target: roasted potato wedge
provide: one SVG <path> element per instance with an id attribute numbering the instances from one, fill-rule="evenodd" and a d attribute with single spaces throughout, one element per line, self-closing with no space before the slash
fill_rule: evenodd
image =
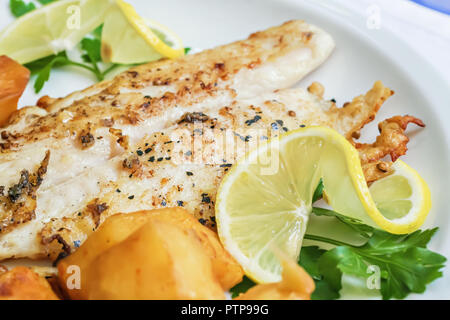
<path id="1" fill-rule="evenodd" d="M 0 127 L 6 124 L 11 114 L 16 111 L 18 102 L 29 80 L 30 75 L 30 71 L 15 61 L 6 56 L 0 56 Z"/>
<path id="2" fill-rule="evenodd" d="M 86 294 L 85 298 L 90 299 L 220 299 L 225 299 L 223 291 L 213 272 L 211 260 L 204 252 L 203 248 L 195 233 L 191 230 L 184 230 L 173 224 L 155 219 L 145 224 L 125 240 L 103 252 L 95 258 L 82 276 L 86 277 L 85 288 L 81 288 Z"/>
<path id="3" fill-rule="evenodd" d="M 214 232 L 202 225 L 185 210 L 181 208 L 169 208 L 125 214 L 119 214 L 109 217 L 87 240 L 76 252 L 58 263 L 60 283 L 63 288 L 72 299 L 81 299 L 92 298 L 87 291 L 91 289 L 87 275 L 91 272 L 94 265 L 99 265 L 99 261 L 111 261 L 106 258 L 99 258 L 106 251 L 116 252 L 120 249 L 112 249 L 118 246 L 122 247 L 122 242 L 128 241 L 128 238 L 149 222 L 155 222 L 174 226 L 196 240 L 200 244 L 202 254 L 207 257 L 212 267 L 214 277 L 221 286 L 222 292 L 227 290 L 242 280 L 243 272 L 241 267 L 237 263 L 221 245 L 217 236 Z M 81 274 L 81 289 L 68 289 L 67 282 L 72 273 L 67 271 L 71 265 L 79 266 Z M 154 256 L 150 251 L 143 250 L 142 252 L 135 252 L 136 258 L 115 257 L 122 261 L 128 261 L 145 262 L 147 258 L 139 256 Z M 167 238 L 163 241 L 167 241 L 176 246 L 172 250 L 177 254 L 176 247 L 181 245 L 180 240 Z M 134 263 L 130 263 L 130 268 L 143 267 Z M 177 264 L 182 264 L 188 260 L 178 259 Z M 193 266 L 199 268 L 199 262 L 194 262 Z M 110 268 L 115 268 L 113 264 L 109 264 Z M 188 264 L 185 268 L 191 268 Z M 174 256 L 173 252 L 169 256 Z"/>
<path id="4" fill-rule="evenodd" d="M 58 298 L 45 278 L 40 276 L 29 268 L 25 267 L 14 267 L 12 270 L 0 273 L 0 300 L 58 300 Z"/>
<path id="5" fill-rule="evenodd" d="M 238 296 L 235 300 L 309 300 L 312 293 L 315 289 L 315 285 L 314 281 L 306 271 L 294 261 L 281 252 L 276 252 L 277 255 L 283 267 L 282 276 L 282 280 L 277 283 L 260 284 L 251 288 L 245 293 Z"/>

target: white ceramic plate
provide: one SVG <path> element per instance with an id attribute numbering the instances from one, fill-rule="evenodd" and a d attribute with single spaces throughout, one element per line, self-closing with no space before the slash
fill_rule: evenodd
<path id="1" fill-rule="evenodd" d="M 162 2 L 130 0 L 141 15 L 162 22 L 178 33 L 186 45 L 198 49 L 205 49 L 246 37 L 252 32 L 276 25 L 291 19 L 302 19 L 319 26 L 331 33 L 338 46 L 329 61 L 298 84 L 304 87 L 315 80 L 325 84 L 327 98 L 335 98 L 340 105 L 357 95 L 367 91 L 378 78 L 397 92 L 382 108 L 373 124 L 364 129 L 362 133 L 364 140 L 372 140 L 376 135 L 376 124 L 386 118 L 395 115 L 410 114 L 421 118 L 428 127 L 420 130 L 412 127 L 409 131 L 411 139 L 408 153 L 403 159 L 419 171 L 428 183 L 432 192 L 433 208 L 424 228 L 439 226 L 440 230 L 432 241 L 431 248 L 450 258 L 450 217 L 447 204 L 447 191 L 450 181 L 449 151 L 450 129 L 446 124 L 450 118 L 449 89 L 441 77 L 407 45 L 384 29 L 374 31 L 366 28 L 366 18 L 343 8 L 337 1 L 289 0 L 278 1 L 262 0 L 229 0 L 223 1 L 201 0 L 166 0 Z M 52 78 L 41 93 L 56 97 L 64 95 L 92 84 L 93 80 L 78 72 L 59 71 L 52 74 Z M 445 299 L 450 297 L 450 268 L 447 267 L 442 278 L 429 285 L 425 294 L 408 296 L 417 299 Z M 363 298 L 376 297 L 378 293 L 366 289 L 363 283 L 346 277 L 343 292 L 343 298 Z M 7 1 L 2 1 L 0 8 L 0 29 L 13 20 L 8 14 Z M 33 104 L 37 98 L 29 87 L 21 101 L 21 105 Z"/>

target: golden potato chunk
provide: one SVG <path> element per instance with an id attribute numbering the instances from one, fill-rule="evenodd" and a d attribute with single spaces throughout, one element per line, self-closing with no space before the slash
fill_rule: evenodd
<path id="1" fill-rule="evenodd" d="M 315 289 L 315 284 L 313 280 L 306 271 L 293 260 L 280 252 L 276 252 L 279 258 L 283 267 L 282 276 L 282 281 L 277 283 L 259 284 L 250 289 L 245 293 L 238 296 L 235 300 L 310 300 L 310 295 Z"/>
<path id="2" fill-rule="evenodd" d="M 86 280 L 86 288 L 82 288 L 86 299 L 224 299 L 224 293 L 213 272 L 211 260 L 203 251 L 202 245 L 196 238 L 195 233 L 190 230 L 184 230 L 172 224 L 155 219 L 145 224 L 125 240 L 99 254 L 92 262 L 82 275 Z"/>
<path id="3" fill-rule="evenodd" d="M 30 75 L 30 71 L 20 64 L 6 56 L 0 56 L 0 127 L 4 126 L 7 122 L 12 113 L 16 111 L 18 102 L 28 82 Z"/>
<path id="4" fill-rule="evenodd" d="M 14 267 L 12 270 L 0 273 L 0 300 L 58 300 L 58 298 L 51 288 L 46 279 L 40 276 L 29 268 L 25 267 Z"/>
<path id="5" fill-rule="evenodd" d="M 223 292 L 241 281 L 243 276 L 243 270 L 222 246 L 216 234 L 201 224 L 185 210 L 180 208 L 163 209 L 125 214 L 119 214 L 109 217 L 87 240 L 76 252 L 59 262 L 58 267 L 61 286 L 72 299 L 216 299 L 223 298 Z M 73 266 L 78 266 L 80 273 L 80 289 L 69 288 L 72 277 Z M 161 233 L 162 229 L 167 230 L 167 234 Z M 192 286 L 191 291 L 187 291 L 188 286 Z"/>

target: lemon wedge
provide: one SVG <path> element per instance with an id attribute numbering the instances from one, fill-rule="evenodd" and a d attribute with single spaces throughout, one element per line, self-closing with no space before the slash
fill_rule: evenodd
<path id="1" fill-rule="evenodd" d="M 251 151 L 231 169 L 223 179 L 216 198 L 216 218 L 219 236 L 225 247 L 243 267 L 247 275 L 255 281 L 264 283 L 280 281 L 281 266 L 272 249 L 277 247 L 294 259 L 298 258 L 312 206 L 312 196 L 317 185 L 322 177 L 328 202 L 339 213 L 396 234 L 410 233 L 421 226 L 431 207 L 430 194 L 426 184 L 415 171 L 402 162 L 397 162 L 394 167 L 395 173 L 373 184 L 369 190 L 360 163 L 358 152 L 346 139 L 334 130 L 323 127 L 310 127 L 293 131 L 270 141 Z M 268 166 L 277 170 L 268 170 Z"/>
<path id="2" fill-rule="evenodd" d="M 184 55 L 184 48 L 181 39 L 173 32 L 166 27 L 154 21 L 144 19 L 138 15 L 133 6 L 121 0 L 116 0 L 117 6 L 112 7 L 108 13 L 104 24 L 102 36 L 102 61 L 125 64 L 142 63 L 157 60 L 163 57 L 176 58 Z"/>
<path id="3" fill-rule="evenodd" d="M 46 5 L 23 16 L 16 20 L 0 33 L 0 55 L 6 55 L 22 64 L 30 62 L 65 50 L 69 50 L 75 47 L 82 39 L 87 34 L 103 23 L 105 14 L 112 5 L 111 0 L 68 0 L 64 1 L 59 1 Z"/>

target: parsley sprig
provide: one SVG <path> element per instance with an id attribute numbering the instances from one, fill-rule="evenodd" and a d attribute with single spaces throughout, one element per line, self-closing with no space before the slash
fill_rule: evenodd
<path id="1" fill-rule="evenodd" d="M 11 12 L 15 17 L 19 17 L 23 15 L 36 9 L 36 5 L 32 2 L 31 1 L 15 0 L 10 0 L 10 8 Z M 37 0 L 41 5 L 45 5 L 58 0 Z"/>
<path id="2" fill-rule="evenodd" d="M 346 274 L 364 278 L 368 278 L 372 274 L 368 271 L 369 266 L 376 266 L 380 271 L 380 292 L 383 299 L 402 299 L 411 293 L 423 293 L 426 289 L 426 285 L 442 276 L 442 269 L 446 261 L 445 257 L 428 249 L 427 246 L 433 235 L 437 232 L 438 228 L 423 231 L 419 230 L 407 235 L 396 235 L 368 226 L 358 220 L 350 218 L 331 210 L 314 207 L 312 213 L 318 216 L 334 217 L 366 241 L 361 246 L 318 235 L 308 234 L 303 238 L 336 246 L 328 251 L 317 246 L 306 246 L 302 248 L 298 263 L 311 275 L 317 287 L 310 298 L 319 300 L 339 299 L 342 286 L 342 275 Z M 243 282 L 234 287 L 230 290 L 234 298 L 242 292 L 245 292 L 255 284 L 246 277 Z M 314 194 L 314 202 L 322 196 L 323 184 L 320 183 Z"/>
<path id="3" fill-rule="evenodd" d="M 442 271 L 446 258 L 439 254 L 425 248 L 438 228 L 423 231 L 419 230 L 409 235 L 394 235 L 374 228 L 372 235 L 365 244 L 358 246 L 333 239 L 314 235 L 305 235 L 305 239 L 313 240 L 334 245 L 337 247 L 327 251 L 314 246 L 302 248 L 299 263 L 309 272 L 316 282 L 317 288 L 312 297 L 319 299 L 323 298 L 330 299 L 330 293 L 337 298 L 342 287 L 341 281 L 343 273 L 365 278 L 370 276 L 368 266 L 377 266 L 380 271 L 380 291 L 383 299 L 402 299 L 411 293 L 423 293 L 430 282 L 442 276 Z M 311 260 L 312 255 L 316 260 Z M 310 265 L 315 265 L 312 270 Z"/>
<path id="4" fill-rule="evenodd" d="M 97 80 L 101 81 L 105 79 L 106 75 L 121 65 L 117 64 L 108 64 L 106 68 L 101 69 L 100 65 L 102 61 L 101 58 L 101 38 L 102 26 L 99 26 L 89 37 L 85 37 L 81 42 L 80 45 L 82 52 L 82 57 L 83 63 L 77 62 L 69 59 L 65 51 L 29 63 L 24 65 L 31 71 L 31 75 L 36 75 L 34 86 L 35 92 L 39 93 L 42 89 L 45 83 L 49 80 L 51 71 L 56 68 L 67 66 L 73 66 L 85 69 L 93 73 Z"/>
<path id="5" fill-rule="evenodd" d="M 10 0 L 10 8 L 11 12 L 15 17 L 19 17 L 29 12 L 34 10 L 36 8 L 35 4 L 31 2 L 27 3 L 25 1 L 19 0 Z"/>

